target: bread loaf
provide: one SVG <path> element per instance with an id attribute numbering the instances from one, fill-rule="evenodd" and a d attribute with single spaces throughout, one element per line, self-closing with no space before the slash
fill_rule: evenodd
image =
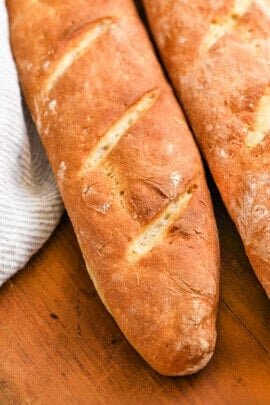
<path id="1" fill-rule="evenodd" d="M 179 97 L 182 102 L 228 210 L 236 224 L 243 241 L 247 254 L 254 269 L 266 292 L 270 298 L 270 114 L 270 0 L 221 0 L 217 1 L 203 0 L 186 1 L 144 0 L 150 24 L 166 66 Z"/>
<path id="2" fill-rule="evenodd" d="M 128 0 L 8 0 L 12 45 L 25 97 L 45 147 L 76 234 L 90 275 L 103 302 L 129 341 L 150 364 L 161 373 L 169 375 L 180 375 L 192 373 L 203 367 L 212 355 L 216 339 L 215 324 L 218 290 L 218 278 L 219 258 L 217 236 L 212 208 L 199 155 L 184 118 L 155 58 L 152 48 L 132 3 Z"/>

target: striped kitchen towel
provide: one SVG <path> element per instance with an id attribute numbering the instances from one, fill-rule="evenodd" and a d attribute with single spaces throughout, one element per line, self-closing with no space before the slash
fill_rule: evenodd
<path id="1" fill-rule="evenodd" d="M 9 42 L 7 13 L 4 0 L 0 0 L 0 285 L 25 265 L 30 258 L 44 243 L 49 237 L 59 221 L 63 210 L 61 199 L 50 168 L 37 133 L 22 100 L 16 69 L 12 56 Z"/>

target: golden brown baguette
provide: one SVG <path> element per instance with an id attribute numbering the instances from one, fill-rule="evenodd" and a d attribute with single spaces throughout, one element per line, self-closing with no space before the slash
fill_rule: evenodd
<path id="1" fill-rule="evenodd" d="M 222 0 L 218 1 L 202 0 L 186 1 L 144 0 L 151 28 L 169 73 L 212 172 L 225 203 L 241 235 L 247 254 L 260 281 L 270 298 L 270 115 L 270 0 Z"/>
<path id="2" fill-rule="evenodd" d="M 7 4 L 9 10 L 12 45 L 26 99 L 44 144 L 66 207 L 72 222 L 91 277 L 102 300 L 130 342 L 151 365 L 162 374 L 179 375 L 192 373 L 203 367 L 212 355 L 216 339 L 215 324 L 218 290 L 218 276 L 219 258 L 217 236 L 212 208 L 198 152 L 183 116 L 155 58 L 152 48 L 130 0 L 83 0 L 55 1 L 9 0 Z"/>

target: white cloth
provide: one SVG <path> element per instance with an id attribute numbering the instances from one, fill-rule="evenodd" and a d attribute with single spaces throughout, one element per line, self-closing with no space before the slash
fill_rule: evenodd
<path id="1" fill-rule="evenodd" d="M 37 133 L 26 109 L 23 105 L 16 69 L 12 56 L 9 42 L 8 23 L 7 14 L 4 0 L 0 0 L 0 285 L 25 265 L 30 258 L 44 243 L 49 237 L 59 221 L 63 210 L 61 199 L 50 168 Z"/>

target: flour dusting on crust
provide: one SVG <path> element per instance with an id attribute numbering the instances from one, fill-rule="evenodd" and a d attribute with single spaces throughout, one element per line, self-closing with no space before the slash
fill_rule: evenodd
<path id="1" fill-rule="evenodd" d="M 59 166 L 58 172 L 57 174 L 59 182 L 63 181 L 65 174 L 66 169 L 66 165 L 64 161 L 62 161 Z"/>
<path id="2" fill-rule="evenodd" d="M 265 172 L 254 174 L 248 171 L 247 176 L 246 187 L 246 191 L 241 201 L 239 198 L 235 199 L 232 205 L 233 210 L 236 211 L 238 220 L 237 223 L 243 238 L 247 246 L 250 247 L 253 253 L 268 261 L 270 260 L 270 173 Z"/>

